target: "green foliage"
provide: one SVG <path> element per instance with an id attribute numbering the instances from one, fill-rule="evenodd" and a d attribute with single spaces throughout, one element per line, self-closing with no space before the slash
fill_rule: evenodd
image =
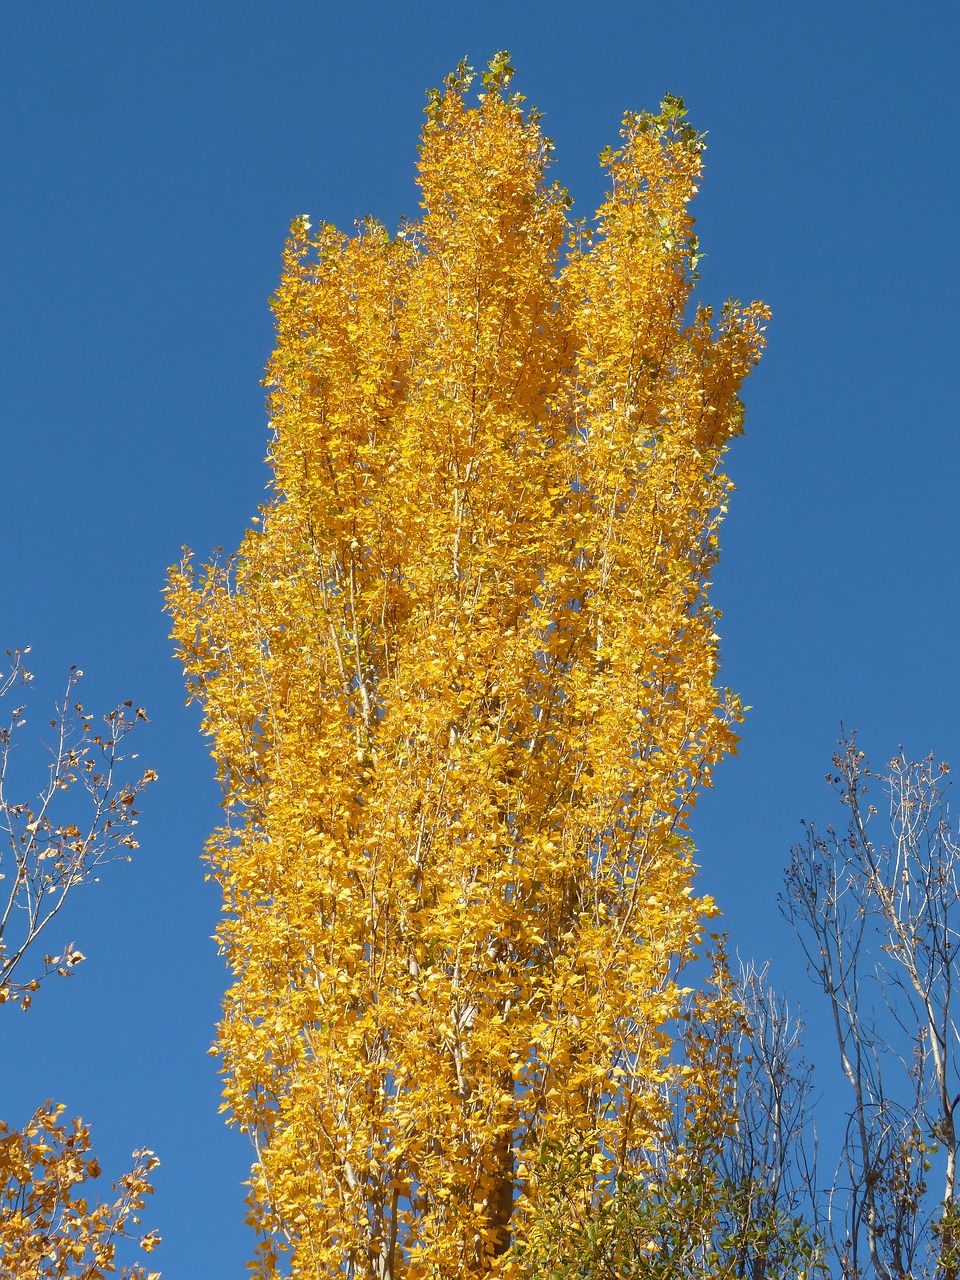
<path id="1" fill-rule="evenodd" d="M 824 1251 L 808 1224 L 799 1216 L 787 1215 L 774 1204 L 759 1205 L 756 1186 L 737 1185 L 722 1177 L 704 1149 L 704 1134 L 689 1133 L 689 1145 L 676 1152 L 676 1164 L 663 1170 L 597 1179 L 584 1150 L 573 1147 L 543 1149 L 538 1173 L 544 1209 L 515 1253 L 526 1280 L 708 1280 L 713 1277 L 761 1277 L 765 1280 L 781 1280 L 828 1275 Z"/>
<path id="2" fill-rule="evenodd" d="M 525 1280 L 704 1280 L 749 1277 L 753 1280 L 807 1280 L 829 1274 L 822 1242 L 789 1193 L 763 1124 L 757 1124 L 754 1098 L 765 1077 L 761 1060 L 770 1060 L 762 1045 L 756 975 L 748 973 L 735 985 L 729 974 L 724 939 L 714 938 L 713 973 L 705 989 L 688 992 L 686 1007 L 677 1020 L 678 1072 L 663 1088 L 665 1111 L 659 1141 L 620 1153 L 612 1169 L 604 1169 L 582 1142 L 543 1145 L 530 1190 L 539 1208 L 525 1237 L 513 1250 Z M 776 1069 L 784 1086 L 793 1087 L 797 1079 L 782 1060 Z M 752 1155 L 745 1159 L 743 1122 L 757 1129 L 746 1141 Z"/>

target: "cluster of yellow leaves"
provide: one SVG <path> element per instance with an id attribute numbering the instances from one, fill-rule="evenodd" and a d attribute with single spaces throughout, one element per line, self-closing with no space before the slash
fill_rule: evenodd
<path id="1" fill-rule="evenodd" d="M 493 62 L 477 107 L 468 105 L 466 68 L 431 102 L 419 161 L 424 217 L 394 239 L 369 222 L 353 237 L 295 222 L 275 306 L 279 338 L 270 371 L 276 496 L 230 565 L 174 572 L 168 600 L 191 694 L 202 701 L 231 816 L 209 852 L 227 911 L 219 936 L 234 975 L 219 1033 L 227 1108 L 256 1144 L 252 1217 L 265 1236 L 259 1267 L 268 1275 L 287 1251 L 293 1276 L 442 1277 L 516 1274 L 509 1245 L 536 1207 L 524 1193 L 531 1163 L 545 1141 L 590 1140 L 601 1165 L 645 1143 L 662 1125 L 677 963 L 691 953 L 712 903 L 695 897 L 685 822 L 695 792 L 733 742 L 738 702 L 715 686 L 717 639 L 706 591 L 727 484 L 717 462 L 743 416 L 736 389 L 760 352 L 763 307 L 687 314 L 696 245 L 687 208 L 701 171 L 701 147 L 673 100 L 660 117 L 628 116 L 595 232 L 570 224 L 566 194 L 543 179 L 550 147 L 518 97 L 505 94 L 509 67 Z"/>
<path id="2" fill-rule="evenodd" d="M 0 1276 L 5 1280 L 103 1280 L 116 1273 L 115 1256 L 118 1239 L 130 1237 L 129 1226 L 140 1227 L 138 1213 L 152 1189 L 148 1177 L 159 1161 L 147 1150 L 134 1152 L 135 1167 L 114 1186 L 118 1196 L 113 1203 L 91 1202 L 82 1191 L 85 1183 L 100 1176 L 99 1164 L 90 1155 L 89 1130 L 76 1120 L 69 1126 L 60 1123 L 63 1107 L 49 1104 L 39 1109 L 23 1131 L 12 1130 L 0 1122 Z M 159 1280 L 159 1274 L 135 1265 L 119 1269 L 124 1280 Z M 157 1232 L 135 1233 L 143 1250 L 150 1253 L 160 1241 Z"/>

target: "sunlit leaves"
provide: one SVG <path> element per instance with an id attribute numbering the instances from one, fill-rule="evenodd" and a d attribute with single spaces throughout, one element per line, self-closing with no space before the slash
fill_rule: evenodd
<path id="1" fill-rule="evenodd" d="M 90 1202 L 91 1184 L 101 1177 L 100 1165 L 90 1154 L 89 1130 L 78 1121 L 62 1123 L 63 1107 L 47 1104 L 38 1110 L 23 1131 L 13 1131 L 0 1122 L 0 1274 L 15 1280 L 102 1280 L 117 1274 L 124 1280 L 159 1280 L 159 1272 L 149 1272 L 140 1264 L 117 1268 L 117 1247 L 121 1240 L 135 1239 L 144 1252 L 151 1253 L 160 1241 L 156 1232 L 143 1232 L 138 1215 L 152 1189 L 148 1178 L 159 1162 L 150 1150 L 134 1151 L 134 1167 L 114 1185 L 115 1198 L 112 1202 Z"/>
<path id="2" fill-rule="evenodd" d="M 674 103 L 659 117 L 627 116 L 621 149 L 607 157 L 613 187 L 592 234 L 570 223 L 567 194 L 545 179 L 550 146 L 518 97 L 506 95 L 510 61 L 498 54 L 475 107 L 466 103 L 472 73 L 464 64 L 430 100 L 419 165 L 424 216 L 395 238 L 368 220 L 353 237 L 295 220 L 276 299 L 277 348 L 269 369 L 275 494 L 231 564 L 175 571 L 168 598 L 192 696 L 202 699 L 230 819 L 209 845 L 227 911 L 219 937 L 234 976 L 219 1034 L 228 1109 L 256 1144 L 250 1218 L 264 1237 L 259 1270 L 271 1275 L 285 1254 L 293 1276 L 438 1277 L 517 1273 L 510 1243 L 537 1211 L 524 1171 L 545 1142 L 583 1141 L 601 1163 L 652 1140 L 662 1124 L 677 963 L 693 949 L 712 904 L 694 897 L 686 821 L 695 793 L 733 742 L 738 702 L 716 686 L 716 618 L 705 596 L 727 484 L 717 463 L 743 417 L 736 390 L 761 350 L 762 307 L 689 314 L 694 245 L 687 206 L 700 175 L 700 153 Z"/>

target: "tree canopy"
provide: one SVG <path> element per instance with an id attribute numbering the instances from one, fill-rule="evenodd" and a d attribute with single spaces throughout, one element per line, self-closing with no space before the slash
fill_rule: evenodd
<path id="1" fill-rule="evenodd" d="M 293 225 L 276 298 L 277 347 L 269 368 L 274 494 L 234 558 L 195 573 L 188 560 L 172 575 L 168 601 L 191 695 L 201 701 L 225 793 L 226 821 L 208 850 L 226 905 L 219 937 L 233 975 L 217 1040 L 225 1075 L 225 1106 L 256 1147 L 250 1214 L 261 1233 L 260 1274 L 410 1278 L 519 1274 L 516 1244 L 537 1212 L 538 1162 L 546 1144 L 578 1143 L 595 1178 L 641 1163 L 666 1121 L 664 1083 L 677 1075 L 667 1025 L 681 1006 L 678 969 L 694 952 L 714 904 L 695 894 L 687 819 L 696 794 L 734 740 L 741 706 L 717 681 L 718 639 L 707 589 L 729 486 L 720 459 L 744 417 L 737 390 L 762 349 L 763 306 L 692 307 L 698 248 L 688 207 L 701 176 L 703 144 L 672 97 L 658 114 L 627 114 L 620 147 L 604 154 L 611 189 L 592 226 L 572 220 L 568 194 L 546 178 L 551 146 L 510 85 L 509 60 L 497 55 L 474 102 L 465 64 L 430 96 L 418 167 L 424 214 L 394 236 L 369 219 L 351 236 L 301 217 Z"/>

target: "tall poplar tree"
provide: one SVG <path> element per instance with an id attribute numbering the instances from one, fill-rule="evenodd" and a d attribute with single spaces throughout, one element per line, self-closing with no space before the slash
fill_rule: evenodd
<path id="1" fill-rule="evenodd" d="M 208 849 L 227 912 L 218 936 L 234 976 L 217 1037 L 226 1079 L 225 1106 L 256 1147 L 251 1196 L 262 1274 L 409 1279 L 517 1274 L 515 1241 L 537 1210 L 533 1166 L 545 1142 L 587 1144 L 598 1170 L 627 1160 L 661 1128 L 679 964 L 694 949 L 713 904 L 694 895 L 686 823 L 695 794 L 733 742 L 739 702 L 716 684 L 718 643 L 707 591 L 728 484 L 718 465 L 743 416 L 736 390 L 761 351 L 764 308 L 690 309 L 697 251 L 688 204 L 698 188 L 703 145 L 672 98 L 658 115 L 628 114 L 621 149 L 604 154 L 611 188 L 592 229 L 571 222 L 566 192 L 544 180 L 551 146 L 509 85 L 507 56 L 497 55 L 472 106 L 466 65 L 430 96 L 419 164 L 423 217 L 393 238 L 369 220 L 353 236 L 295 221 L 276 298 L 277 346 L 270 368 L 274 496 L 230 563 L 174 572 L 168 600 L 191 695 L 201 701 L 225 793 L 226 823 Z"/>

